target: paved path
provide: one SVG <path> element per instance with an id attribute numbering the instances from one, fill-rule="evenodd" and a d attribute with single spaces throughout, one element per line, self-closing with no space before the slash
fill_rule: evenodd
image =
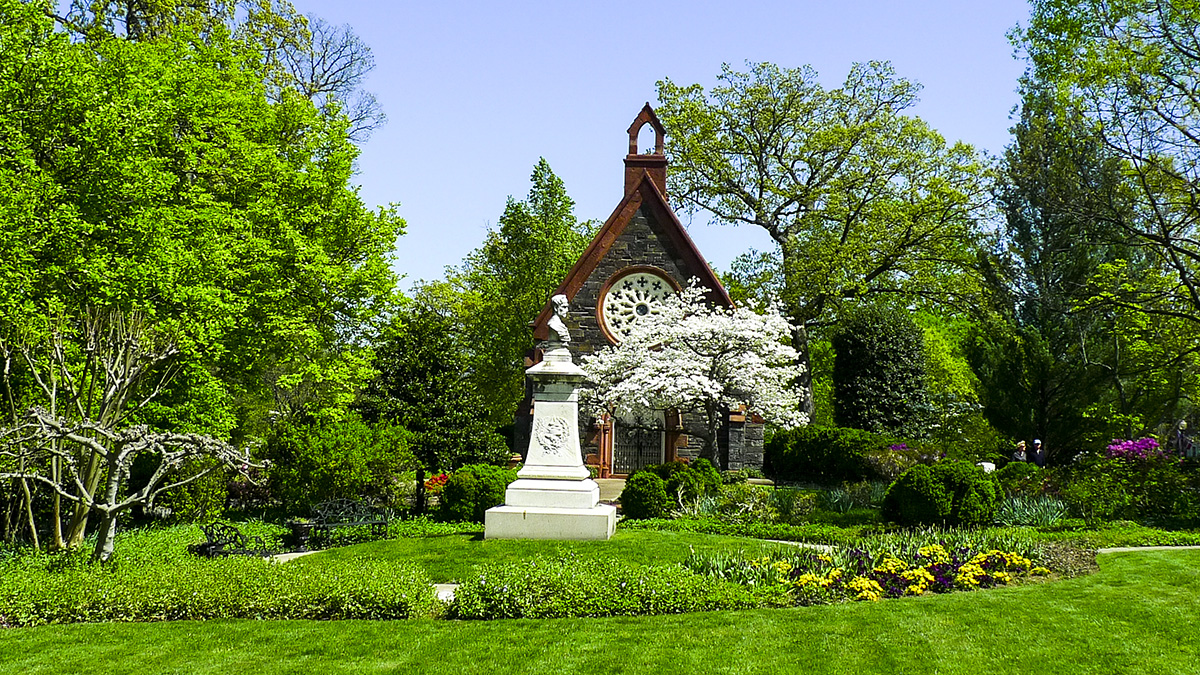
<path id="1" fill-rule="evenodd" d="M 600 489 L 600 501 L 609 503 L 616 501 L 624 488 L 625 483 L 625 479 L 594 479 Z"/>
<path id="2" fill-rule="evenodd" d="M 274 555 L 269 557 L 272 561 L 283 563 L 301 557 L 319 552 L 314 550 L 298 552 L 292 552 Z"/>
<path id="3" fill-rule="evenodd" d="M 1097 553 L 1132 552 L 1150 551 L 1171 550 L 1177 550 L 1200 549 L 1200 546 L 1192 545 L 1190 546 L 1154 546 L 1132 547 L 1119 547 L 1101 548 L 1097 549 Z"/>

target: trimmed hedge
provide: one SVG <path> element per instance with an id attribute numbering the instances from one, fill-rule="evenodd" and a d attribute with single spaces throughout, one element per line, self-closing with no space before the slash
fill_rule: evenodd
<path id="1" fill-rule="evenodd" d="M 918 465 L 903 473 L 889 489 L 883 505 L 883 515 L 894 522 L 908 524 L 983 525 L 992 523 L 1000 495 L 999 487 L 995 480 L 981 468 L 963 460 L 945 460 L 932 466 Z"/>
<path id="2" fill-rule="evenodd" d="M 895 441 L 891 438 L 856 429 L 831 427 L 813 427 L 809 426 L 776 432 L 765 445 L 765 471 L 777 480 L 810 482 L 824 484 L 835 484 L 860 481 L 874 476 L 874 472 L 867 460 L 868 453 L 885 449 Z"/>
<path id="3" fill-rule="evenodd" d="M 614 560 L 566 555 L 558 558 L 537 558 L 517 563 L 505 563 L 482 566 L 475 577 L 466 580 L 456 590 L 448 616 L 459 619 L 556 618 L 658 615 L 787 605 L 789 600 L 782 588 L 750 588 L 692 572 L 679 565 L 645 567 Z"/>

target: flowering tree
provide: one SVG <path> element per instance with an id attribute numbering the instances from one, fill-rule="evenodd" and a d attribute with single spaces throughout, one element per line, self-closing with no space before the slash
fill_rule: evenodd
<path id="1" fill-rule="evenodd" d="M 658 314 L 640 318 L 621 342 L 582 359 L 582 366 L 595 387 L 585 392 L 586 400 L 599 412 L 620 416 L 643 417 L 647 412 L 671 409 L 699 414 L 705 421 L 703 457 L 715 460 L 717 435 L 723 411 L 743 405 L 784 428 L 807 424 L 809 416 L 799 410 L 801 401 L 793 382 L 801 373 L 794 349 L 788 345 L 792 327 L 773 307 L 761 315 L 746 308 L 709 307 L 704 298 L 707 291 L 694 278 L 685 289 L 665 302 Z"/>

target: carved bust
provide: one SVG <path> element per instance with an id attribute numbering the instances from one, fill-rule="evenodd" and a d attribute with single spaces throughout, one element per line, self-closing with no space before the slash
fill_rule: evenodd
<path id="1" fill-rule="evenodd" d="M 569 309 L 569 300 L 565 295 L 559 294 L 551 298 L 554 315 L 548 320 L 549 335 L 545 347 L 546 351 L 569 345 L 571 340 L 569 331 L 564 320 Z"/>

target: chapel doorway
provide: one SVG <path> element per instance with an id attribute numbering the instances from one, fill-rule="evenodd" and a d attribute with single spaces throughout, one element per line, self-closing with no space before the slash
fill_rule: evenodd
<path id="1" fill-rule="evenodd" d="M 649 422 L 613 420 L 611 474 L 629 476 L 648 466 L 663 463 L 665 459 L 666 439 L 664 415 L 660 414 Z"/>

